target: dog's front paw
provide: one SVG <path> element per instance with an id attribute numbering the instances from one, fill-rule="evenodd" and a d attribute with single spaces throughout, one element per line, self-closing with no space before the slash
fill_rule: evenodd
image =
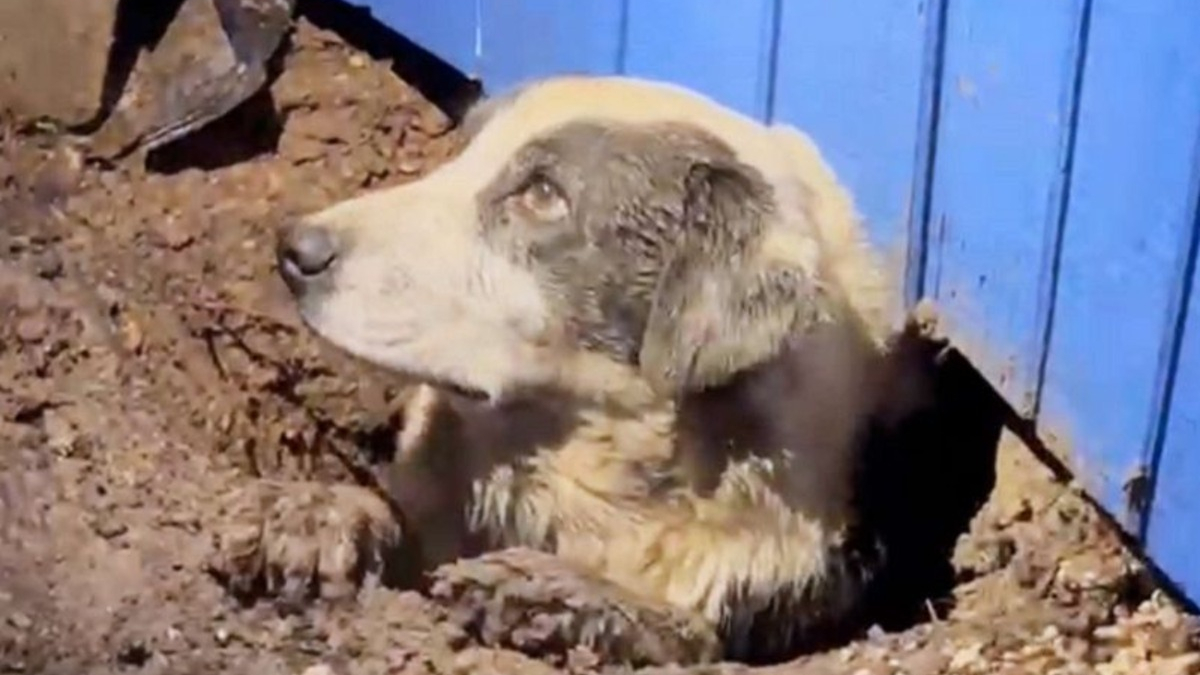
<path id="1" fill-rule="evenodd" d="M 512 547 L 441 566 L 434 572 L 430 598 L 447 613 L 447 618 L 484 646 L 513 649 L 560 667 L 569 663 L 572 649 L 585 648 L 603 665 L 637 667 L 714 662 L 720 655 L 720 644 L 715 628 L 698 615 L 636 595 L 618 585 L 552 554 Z"/>
<path id="2" fill-rule="evenodd" d="M 359 486 L 260 480 L 232 492 L 224 502 L 216 524 L 209 570 L 231 593 L 243 598 L 271 597 L 290 602 L 303 602 L 313 598 L 338 599 L 353 596 L 363 584 L 375 581 L 389 582 L 399 562 L 402 533 L 399 518 L 382 498 Z"/>

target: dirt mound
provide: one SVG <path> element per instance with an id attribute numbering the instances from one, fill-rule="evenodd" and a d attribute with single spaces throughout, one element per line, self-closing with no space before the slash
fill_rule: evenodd
<path id="1" fill-rule="evenodd" d="M 515 639 L 489 637 L 417 594 L 373 589 L 354 605 L 328 605 L 300 612 L 272 605 L 238 607 L 205 573 L 210 517 L 219 496 L 254 476 L 352 481 L 374 453 L 387 456 L 401 427 L 405 383 L 324 347 L 302 329 L 273 270 L 271 239 L 279 221 L 373 187 L 411 180 L 454 153 L 458 143 L 448 119 L 394 73 L 395 69 L 302 17 L 271 88 L 196 136 L 114 165 L 91 164 L 64 139 L 0 128 L 0 578 L 0 671 L 35 673 L 171 672 L 319 673 L 582 672 L 606 667 L 586 650 L 548 649 L 544 661 L 481 644 Z M 956 550 L 953 593 L 930 601 L 926 621 L 890 632 L 876 630 L 843 648 L 769 669 L 798 673 L 1200 673 L 1191 620 L 1145 585 L 1144 576 L 1100 520 L 1069 487 L 1056 483 L 1011 438 L 1001 446 L 995 491 Z"/>

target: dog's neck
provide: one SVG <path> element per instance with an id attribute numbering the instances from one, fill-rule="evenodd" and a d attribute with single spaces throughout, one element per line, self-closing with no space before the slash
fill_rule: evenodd
<path id="1" fill-rule="evenodd" d="M 752 455 L 770 451 L 771 439 L 779 435 L 774 432 L 778 422 L 769 412 L 761 409 L 755 393 L 768 387 L 764 373 L 744 373 L 723 386 L 683 395 L 676 405 L 675 434 L 676 452 L 694 487 L 703 493 L 710 492 L 717 487 L 722 473 L 729 463 L 741 461 Z"/>
<path id="2" fill-rule="evenodd" d="M 727 479 L 753 472 L 762 490 L 773 494 L 791 508 L 825 524 L 833 532 L 852 522 L 852 477 L 857 429 L 850 428 L 857 415 L 843 406 L 862 398 L 856 390 L 846 388 L 855 375 L 840 364 L 814 367 L 811 342 L 803 348 L 787 349 L 770 361 L 737 376 L 721 387 L 671 397 L 654 392 L 634 368 L 595 359 L 580 360 L 565 379 L 572 386 L 495 408 L 470 404 L 459 409 L 465 436 L 428 455 L 465 489 L 501 466 L 517 466 L 529 458 L 595 494 L 628 500 L 677 484 L 700 496 L 711 494 Z M 817 344 L 822 359 L 830 358 L 829 349 Z"/>
<path id="3" fill-rule="evenodd" d="M 692 484 L 700 492 L 715 490 L 727 470 L 748 461 L 759 461 L 772 475 L 765 480 L 787 505 L 836 529 L 854 522 L 853 494 L 860 449 L 866 432 L 861 406 L 871 406 L 872 375 L 851 366 L 852 358 L 836 364 L 839 353 L 825 345 L 790 346 L 769 361 L 740 374 L 721 387 L 682 396 L 677 405 L 675 425 L 676 458 Z M 834 342 L 837 337 L 817 335 L 816 339 Z"/>

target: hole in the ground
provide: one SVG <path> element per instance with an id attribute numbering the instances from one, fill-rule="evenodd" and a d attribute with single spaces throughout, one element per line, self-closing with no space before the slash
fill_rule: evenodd
<path id="1" fill-rule="evenodd" d="M 779 629 L 770 619 L 755 621 L 749 632 L 749 651 L 726 655 L 729 659 L 756 666 L 777 664 L 804 654 L 840 647 L 860 637 L 873 624 L 888 632 L 901 631 L 942 616 L 951 609 L 957 579 L 952 561 L 956 545 L 992 492 L 996 478 L 996 459 L 1008 408 L 983 378 L 958 351 L 907 333 L 900 348 L 917 355 L 916 363 L 930 385 L 930 401 L 887 430 L 875 429 L 868 442 L 860 488 L 860 507 L 866 531 L 881 538 L 885 562 L 872 572 L 862 614 L 849 624 L 779 649 L 772 646 Z"/>
<path id="2" fill-rule="evenodd" d="M 996 480 L 996 458 L 1008 408 L 977 370 L 955 349 L 943 351 L 940 358 L 934 356 L 935 345 L 915 345 L 930 355 L 925 362 L 932 381 L 933 404 L 906 419 L 892 433 L 878 433 L 869 449 L 864 479 L 863 506 L 865 517 L 875 525 L 884 539 L 888 562 L 871 595 L 868 609 L 873 622 L 888 631 L 906 628 L 949 610 L 956 581 L 952 560 L 955 546 L 990 495 Z"/>

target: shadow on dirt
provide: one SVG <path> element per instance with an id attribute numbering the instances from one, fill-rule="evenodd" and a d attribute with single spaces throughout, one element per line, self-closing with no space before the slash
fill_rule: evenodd
<path id="1" fill-rule="evenodd" d="M 139 56 L 143 50 L 151 49 L 162 40 L 172 20 L 178 15 L 184 0 L 162 0 L 158 2 L 148 3 L 137 0 L 121 0 L 118 5 L 114 29 L 115 37 L 110 47 L 101 104 L 96 116 L 75 131 L 86 134 L 96 131 L 114 110 L 133 73 Z"/>
<path id="2" fill-rule="evenodd" d="M 363 50 L 375 59 L 391 61 L 393 72 L 456 122 L 482 94 L 482 87 L 479 82 L 466 77 L 452 66 L 375 19 L 368 10 L 335 0 L 299 0 L 296 10 L 316 26 L 339 34 L 349 43 Z"/>
<path id="3" fill-rule="evenodd" d="M 192 133 L 149 152 L 146 157 L 146 168 L 154 173 L 171 174 L 188 169 L 213 170 L 250 160 L 258 156 L 275 152 L 283 130 L 283 122 L 269 89 L 264 88 L 226 114 Z"/>
<path id="4" fill-rule="evenodd" d="M 299 0 L 296 12 L 321 28 L 335 32 L 376 59 L 390 61 L 393 72 L 456 122 L 481 95 L 480 83 L 466 77 L 437 57 L 373 18 L 368 10 L 335 0 Z M 147 170 L 169 174 L 192 168 L 211 170 L 248 160 L 277 149 L 283 126 L 282 116 L 271 96 L 269 87 L 282 70 L 281 56 L 289 51 L 290 39 L 288 35 L 267 64 L 268 79 L 260 91 L 223 116 L 190 134 L 147 153 Z M 118 34 L 122 36 L 115 44 L 110 71 L 111 86 L 119 89 L 124 86 L 138 51 L 158 40 L 175 13 L 164 10 L 132 18 L 123 13 L 123 22 L 118 24 Z M 176 12 L 180 1 L 173 0 Z"/>

